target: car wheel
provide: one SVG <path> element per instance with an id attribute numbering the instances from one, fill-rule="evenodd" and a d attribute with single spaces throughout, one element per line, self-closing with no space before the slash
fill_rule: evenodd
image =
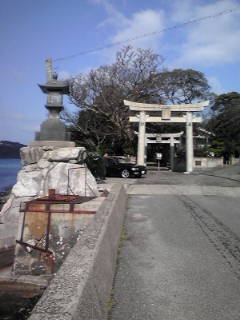
<path id="1" fill-rule="evenodd" d="M 121 175 L 122 178 L 129 178 L 130 174 L 130 173 L 127 169 L 123 169 L 125 170 L 122 170 Z"/>

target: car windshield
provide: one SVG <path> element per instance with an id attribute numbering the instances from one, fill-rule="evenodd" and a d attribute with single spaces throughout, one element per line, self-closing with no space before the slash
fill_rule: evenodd
<path id="1" fill-rule="evenodd" d="M 129 163 L 129 159 L 125 158 L 118 158 L 118 162 L 121 163 Z"/>
<path id="2" fill-rule="evenodd" d="M 109 158 L 110 162 L 113 164 L 125 163 L 129 163 L 129 159 L 125 158 L 119 158 L 121 157 L 117 158 L 113 157 L 115 158 Z"/>

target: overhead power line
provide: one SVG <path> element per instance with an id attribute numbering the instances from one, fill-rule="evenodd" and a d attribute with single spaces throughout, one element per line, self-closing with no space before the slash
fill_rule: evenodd
<path id="1" fill-rule="evenodd" d="M 105 49 L 120 45 L 140 39 L 153 36 L 170 30 L 176 29 L 187 26 L 187 25 L 218 17 L 223 15 L 230 14 L 232 13 L 240 10 L 240 6 L 236 8 L 224 10 L 215 14 L 202 17 L 190 20 L 187 21 L 176 25 L 164 28 L 160 30 L 157 30 L 153 32 L 142 34 L 138 36 L 121 41 L 118 41 L 94 48 L 95 49 L 84 50 L 74 54 L 67 56 L 59 58 L 53 59 L 53 61 L 61 61 L 71 59 L 81 55 L 84 55 L 97 52 Z"/>

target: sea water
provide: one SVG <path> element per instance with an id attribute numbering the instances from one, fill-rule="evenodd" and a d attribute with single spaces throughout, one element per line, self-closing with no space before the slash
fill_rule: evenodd
<path id="1" fill-rule="evenodd" d="M 0 191 L 2 191 L 7 188 L 13 186 L 16 182 L 17 174 L 21 167 L 21 160 L 19 159 L 0 159 Z"/>

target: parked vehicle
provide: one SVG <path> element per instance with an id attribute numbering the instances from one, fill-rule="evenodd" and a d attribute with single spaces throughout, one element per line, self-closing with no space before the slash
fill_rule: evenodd
<path id="1" fill-rule="evenodd" d="M 122 157 L 107 157 L 106 159 L 105 157 L 106 175 L 109 176 L 118 176 L 123 178 L 136 177 L 140 178 L 141 177 L 147 173 L 147 170 L 145 166 L 142 166 L 130 163 L 127 158 Z"/>

